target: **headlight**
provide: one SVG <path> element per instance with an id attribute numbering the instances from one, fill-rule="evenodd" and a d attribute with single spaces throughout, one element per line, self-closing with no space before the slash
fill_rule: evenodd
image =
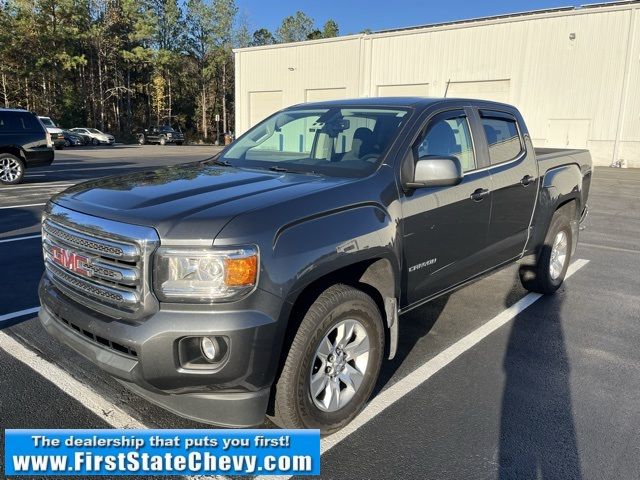
<path id="1" fill-rule="evenodd" d="M 161 248 L 156 252 L 154 279 L 155 292 L 161 301 L 174 302 L 209 303 L 236 299 L 252 290 L 257 281 L 258 259 L 258 250 L 254 247 L 241 247 L 236 249 L 220 250 L 215 249 L 195 250 L 188 250 L 176 248 Z"/>

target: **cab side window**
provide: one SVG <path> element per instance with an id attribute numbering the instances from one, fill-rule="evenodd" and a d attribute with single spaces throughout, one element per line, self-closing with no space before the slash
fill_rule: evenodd
<path id="1" fill-rule="evenodd" d="M 418 145 L 418 159 L 428 156 L 454 156 L 459 159 L 464 172 L 470 171 L 476 169 L 476 164 L 469 124 L 466 116 L 463 110 L 455 110 L 436 115 L 429 123 Z"/>
<path id="2" fill-rule="evenodd" d="M 489 150 L 489 157 L 492 165 L 501 163 L 512 160 L 518 157 L 524 150 L 523 146 L 515 118 L 507 113 L 487 111 L 481 111 L 481 121 L 486 137 Z"/>

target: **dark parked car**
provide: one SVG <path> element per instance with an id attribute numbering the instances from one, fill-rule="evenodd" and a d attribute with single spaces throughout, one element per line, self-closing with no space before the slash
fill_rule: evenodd
<path id="1" fill-rule="evenodd" d="M 82 146 L 87 144 L 88 142 L 87 138 L 79 134 L 77 134 L 68 130 L 63 130 L 63 133 L 65 141 L 65 147 L 78 146 Z"/>
<path id="2" fill-rule="evenodd" d="M 531 291 L 552 295 L 562 284 L 577 244 L 580 224 L 586 214 L 592 167 L 588 150 L 534 150 L 524 119 L 515 107 L 482 100 L 406 98 L 365 98 L 299 105 L 280 111 L 252 128 L 213 159 L 79 184 L 52 198 L 43 215 L 43 245 L 46 270 L 40 285 L 40 319 L 45 329 L 142 396 L 184 417 L 226 426 L 250 426 L 262 423 L 266 413 L 279 425 L 288 428 L 318 428 L 326 435 L 347 425 L 365 405 L 376 384 L 383 357 L 394 357 L 402 331 L 399 317 L 432 300 L 519 260 L 521 285 Z"/>
<path id="3" fill-rule="evenodd" d="M 164 145 L 168 143 L 173 143 L 177 145 L 182 145 L 184 142 L 184 136 L 182 132 L 174 129 L 168 125 L 162 126 L 153 126 L 146 129 L 138 135 L 138 141 L 140 145 L 149 144 L 155 144 Z"/>
<path id="4" fill-rule="evenodd" d="M 54 152 L 50 134 L 34 114 L 25 110 L 9 109 L 0 109 L 0 184 L 18 184 L 23 180 L 25 169 L 36 166 L 50 165 L 54 159 Z"/>

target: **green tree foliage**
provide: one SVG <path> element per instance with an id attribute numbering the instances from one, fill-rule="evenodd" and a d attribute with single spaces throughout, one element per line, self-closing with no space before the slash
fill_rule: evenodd
<path id="1" fill-rule="evenodd" d="M 259 46 L 275 44 L 276 40 L 272 33 L 266 28 L 262 28 L 255 31 L 252 36 L 251 46 Z"/>
<path id="2" fill-rule="evenodd" d="M 65 127 L 88 126 L 101 128 L 126 138 L 152 123 L 169 123 L 182 128 L 193 136 L 215 139 L 233 126 L 233 48 L 272 44 L 278 41 L 297 41 L 338 35 L 338 25 L 332 20 L 327 21 L 322 29 L 317 28 L 311 18 L 301 12 L 284 19 L 275 35 L 265 28 L 252 30 L 245 16 L 239 14 L 234 0 L 0 0 L 0 107 L 21 107 L 52 118 Z M 215 122 L 216 114 L 220 115 L 221 122 Z"/>
<path id="3" fill-rule="evenodd" d="M 301 11 L 297 11 L 294 15 L 284 18 L 281 25 L 276 31 L 276 35 L 279 41 L 283 43 L 302 41 L 308 39 L 309 35 L 315 30 L 314 22 L 312 18 L 311 18 Z"/>
<path id="4" fill-rule="evenodd" d="M 332 19 L 330 19 L 324 24 L 322 34 L 324 38 L 328 38 L 337 37 L 339 34 L 339 29 L 338 25 L 336 21 Z"/>

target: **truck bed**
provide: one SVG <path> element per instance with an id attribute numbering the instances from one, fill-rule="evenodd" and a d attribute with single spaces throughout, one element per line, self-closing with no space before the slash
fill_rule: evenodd
<path id="1" fill-rule="evenodd" d="M 542 148 L 534 148 L 535 154 L 540 166 L 540 172 L 542 175 L 551 168 L 570 163 L 575 163 L 580 166 L 581 172 L 585 173 L 591 169 L 591 157 L 589 151 L 585 149 Z"/>

